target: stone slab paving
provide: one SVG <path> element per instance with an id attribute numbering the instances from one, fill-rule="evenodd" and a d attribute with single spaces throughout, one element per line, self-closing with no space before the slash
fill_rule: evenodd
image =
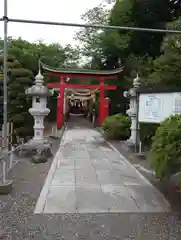
<path id="1" fill-rule="evenodd" d="M 0 196 L 0 239 L 5 240 L 78 240 L 149 240 L 180 240 L 181 232 L 181 214 L 178 212 L 171 212 L 167 213 L 163 212 L 153 212 L 155 213 L 145 212 L 137 213 L 117 212 L 93 213 L 47 214 L 34 214 L 34 209 L 46 179 L 47 174 L 52 162 L 51 158 L 47 163 L 35 165 L 28 159 L 18 159 L 20 160 L 9 174 L 9 179 L 13 179 L 13 191 L 8 195 Z M 56 139 L 52 140 L 55 144 L 53 153 L 55 153 L 59 145 Z M 105 143 L 98 145 L 104 149 Z M 71 159 L 67 157 L 66 159 Z"/>
<path id="2" fill-rule="evenodd" d="M 106 213 L 111 212 L 140 213 L 169 212 L 170 210 L 169 205 L 161 193 L 156 189 L 132 166 L 127 161 L 119 152 L 106 142 L 98 131 L 89 127 L 74 127 L 68 127 L 65 132 L 59 149 L 55 157 L 43 188 L 35 208 L 35 213 L 47 213 L 51 214 L 56 213 Z"/>

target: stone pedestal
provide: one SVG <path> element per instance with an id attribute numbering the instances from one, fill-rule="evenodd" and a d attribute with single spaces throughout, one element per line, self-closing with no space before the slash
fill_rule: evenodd
<path id="1" fill-rule="evenodd" d="M 52 144 L 50 140 L 46 139 L 42 140 L 44 141 L 36 140 L 32 139 L 32 140 L 22 146 L 21 151 L 21 158 L 22 156 L 31 158 L 32 162 L 37 163 L 43 163 L 48 161 L 48 158 L 52 157 L 53 155 L 51 151 L 51 146 Z"/>
<path id="2" fill-rule="evenodd" d="M 13 185 L 13 184 L 12 180 L 6 180 L 6 181 L 2 183 L 1 181 L 0 184 L 0 195 L 5 195 L 10 193 L 12 189 Z"/>

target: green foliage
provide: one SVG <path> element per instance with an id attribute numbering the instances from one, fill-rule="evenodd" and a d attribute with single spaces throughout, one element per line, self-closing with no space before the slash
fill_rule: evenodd
<path id="1" fill-rule="evenodd" d="M 154 71 L 149 75 L 148 80 L 148 85 L 152 87 L 153 88 L 159 88 L 176 89 L 180 90 L 181 84 L 181 80 L 180 82 L 181 76 L 180 65 L 181 53 L 180 48 L 181 50 L 181 36 L 179 35 L 171 35 L 169 34 L 165 36 L 165 37 L 162 44 L 162 53 L 153 63 L 153 69 Z M 168 24 L 168 28 L 173 29 L 180 29 L 181 19 L 181 18 L 180 18 L 175 21 Z"/>
<path id="2" fill-rule="evenodd" d="M 40 41 L 36 43 L 31 43 L 27 41 L 20 38 L 17 39 L 9 38 L 8 49 L 9 54 L 10 54 L 13 59 L 13 68 L 15 68 L 15 63 L 14 59 L 18 59 L 17 64 L 21 63 L 22 68 L 28 69 L 33 72 L 33 75 L 36 75 L 38 70 L 38 60 L 40 56 L 42 60 L 43 60 L 43 62 L 54 67 L 67 66 L 75 66 L 78 64 L 79 58 L 79 49 L 78 47 L 73 49 L 70 45 L 63 47 L 59 44 L 58 43 L 46 44 Z M 0 39 L 0 48 L 3 48 L 3 40 Z M 8 59 L 9 65 L 10 63 L 9 59 Z M 1 65 L 1 60 L 0 63 Z"/>
<path id="3" fill-rule="evenodd" d="M 176 173 L 180 171 L 181 165 L 181 133 L 180 135 L 181 129 L 181 115 L 176 115 L 168 118 L 163 122 L 161 124 L 157 129 L 156 133 L 153 139 L 153 143 L 152 143 L 150 156 L 153 168 L 154 168 L 156 172 L 156 176 L 161 179 L 170 177 L 171 175 Z"/>
<path id="4" fill-rule="evenodd" d="M 45 44 L 40 41 L 35 43 L 31 43 L 20 38 L 18 39 L 8 38 L 8 50 L 9 54 L 8 61 L 8 68 L 12 70 L 8 89 L 9 107 L 9 117 L 20 120 L 15 113 L 19 114 L 21 107 L 24 114 L 26 112 L 30 103 L 30 99 L 26 99 L 24 92 L 25 88 L 31 84 L 33 79 L 32 76 L 37 74 L 38 63 L 39 56 L 47 64 L 53 67 L 76 67 L 80 64 L 79 59 L 81 54 L 88 57 L 86 66 L 96 69 L 113 69 L 119 67 L 121 63 L 124 67 L 124 71 L 118 79 L 112 80 L 105 84 L 113 84 L 117 86 L 117 91 L 107 91 L 105 95 L 111 98 L 111 114 L 119 112 L 124 114 L 127 106 L 127 103 L 122 93 L 132 85 L 132 81 L 138 71 L 142 81 L 142 85 L 156 88 L 161 87 L 176 88 L 180 89 L 181 85 L 180 61 L 181 57 L 181 46 L 180 35 L 174 35 L 159 33 L 134 31 L 97 29 L 95 28 L 84 28 L 79 31 L 76 37 L 81 43 L 81 50 L 77 47 L 73 48 L 69 45 L 62 47 L 59 43 Z M 165 28 L 168 21 L 177 20 L 168 24 L 168 28 L 180 29 L 181 19 L 177 19 L 181 14 L 181 0 L 176 1 L 164 0 L 106 0 L 104 3 L 87 11 L 82 17 L 85 23 L 90 24 L 99 24 L 123 26 L 132 26 L 150 28 Z M 55 120 L 56 106 L 56 94 L 53 97 L 48 99 L 48 105 L 52 110 L 48 117 L 49 120 Z M 56 81 L 53 77 L 45 76 L 45 83 Z M 148 142 L 152 135 L 150 132 L 147 136 L 144 134 L 143 141 Z M 3 40 L 0 39 L 0 48 L 3 48 Z M 0 56 L 0 65 L 2 66 L 3 60 Z M 79 82 L 78 78 L 70 81 Z M 24 121 L 27 121 L 24 117 Z M 162 47 L 160 48 L 162 42 Z"/>
<path id="5" fill-rule="evenodd" d="M 159 126 L 158 124 L 146 123 L 141 123 L 140 126 L 139 136 L 144 148 L 148 148 L 148 150 L 151 146 L 153 138 L 155 135 L 156 131 Z"/>
<path id="6" fill-rule="evenodd" d="M 133 3 L 132 11 L 132 15 L 131 17 L 137 27 L 148 28 L 165 28 L 166 23 L 169 19 L 170 14 L 169 7 L 169 0 L 150 0 L 140 1 L 134 0 Z M 144 32 L 137 32 L 135 31 L 132 36 L 131 41 L 129 48 L 135 55 L 140 56 L 148 55 L 152 57 L 155 57 L 160 55 L 160 46 L 164 36 L 164 33 Z M 159 10 L 162 9 L 161 11 Z"/>
<path id="7" fill-rule="evenodd" d="M 96 58 L 97 62 L 99 62 L 100 65 L 101 63 L 102 54 L 101 43 L 101 36 L 102 30 L 93 28 L 86 28 L 84 29 L 79 31 L 76 35 L 76 40 L 79 40 L 82 44 L 81 52 L 86 56 Z M 104 4 L 101 4 L 89 10 L 86 13 L 81 16 L 82 20 L 87 24 L 105 24 L 108 22 L 109 10 L 108 11 Z M 97 65 L 96 62 L 95 65 Z"/>
<path id="8" fill-rule="evenodd" d="M 125 84 L 127 89 L 131 87 L 133 80 L 137 74 L 138 73 L 141 77 L 140 82 L 141 80 L 141 85 L 142 87 L 147 85 L 148 83 L 148 79 L 147 81 L 148 76 L 152 73 L 153 69 L 153 60 L 149 55 L 141 56 L 136 56 L 132 54 L 131 53 L 127 59 L 126 58 L 125 65 L 125 70 L 126 74 L 125 79 L 126 83 Z"/>
<path id="9" fill-rule="evenodd" d="M 111 114 L 118 112 L 125 114 L 125 100 L 123 97 L 123 92 L 129 88 L 137 72 L 139 72 L 142 80 L 142 85 L 149 86 L 154 84 L 156 76 L 152 75 L 153 69 L 159 64 L 155 61 L 153 67 L 153 60 L 160 55 L 160 47 L 165 34 L 161 33 L 147 32 L 103 29 L 105 30 L 93 29 L 84 29 L 78 33 L 77 38 L 83 45 L 81 49 L 83 54 L 90 57 L 89 60 L 89 65 L 94 68 L 101 69 L 112 69 L 120 66 L 120 59 L 121 61 L 121 65 L 124 65 L 124 72 L 118 79 L 112 80 L 110 84 L 114 84 L 118 87 L 118 91 L 110 91 L 106 94 L 111 98 Z M 122 26 L 133 26 L 145 28 L 165 28 L 167 21 L 173 20 L 181 12 L 180 1 L 179 4 L 168 0 L 147 0 L 143 1 L 131 0 L 116 0 L 110 10 L 108 6 L 104 7 L 101 5 L 90 10 L 83 16 L 83 20 L 87 23 L 92 24 L 103 24 Z M 165 75 L 170 79 L 169 68 Z M 168 61 L 171 64 L 173 58 L 169 58 Z M 164 86 L 164 80 L 160 83 Z M 148 76 L 150 76 L 149 81 L 147 81 Z"/>
<path id="10" fill-rule="evenodd" d="M 30 128 L 32 127 L 32 122 L 33 120 L 31 116 L 28 112 L 29 107 L 31 107 L 31 97 L 29 100 L 25 94 L 25 88 L 33 84 L 34 78 L 38 71 L 38 60 L 41 56 L 42 61 L 47 64 L 53 67 L 72 67 L 76 68 L 79 62 L 79 47 L 73 48 L 69 45 L 62 47 L 59 43 L 45 44 L 40 41 L 35 43 L 31 43 L 20 38 L 14 39 L 10 37 L 8 40 L 8 50 L 9 54 L 8 59 L 8 65 L 10 77 L 8 88 L 8 103 L 9 119 L 16 121 L 15 127 L 20 129 L 21 126 L 19 117 L 15 115 L 22 111 L 22 117 L 26 111 L 28 113 L 28 117 L 21 122 L 25 125 L 25 130 L 21 130 L 24 135 L 28 129 L 24 123 Z M 46 120 L 55 121 L 56 117 L 56 109 L 57 99 L 55 93 L 54 96 L 48 99 L 48 105 L 51 109 L 51 113 Z M 53 82 L 57 80 L 52 77 L 45 76 L 45 83 L 49 82 Z M 3 64 L 3 56 L 0 56 L 0 66 L 4 65 Z M 0 39 L 0 48 L 3 48 L 3 41 L 4 40 Z"/>
<path id="11" fill-rule="evenodd" d="M 148 84 L 154 88 L 165 88 L 169 89 L 173 88 L 176 89 L 176 88 L 180 89 L 181 85 L 180 79 L 181 75 L 180 68 L 180 61 L 181 55 L 177 53 L 170 53 L 166 52 L 168 53 L 162 55 L 157 59 L 154 62 L 154 72 L 149 76 L 148 80 Z"/>
<path id="12" fill-rule="evenodd" d="M 149 32 L 117 30 L 106 30 L 88 29 L 82 30 L 80 35 L 79 33 L 78 39 L 83 45 L 82 51 L 85 55 L 90 57 L 89 66 L 99 69 L 113 69 L 121 65 L 119 59 L 124 67 L 124 71 L 118 79 L 112 80 L 106 84 L 113 84 L 118 87 L 117 91 L 109 91 L 105 94 L 111 98 L 111 114 L 119 112 L 125 114 L 125 110 L 127 106 L 127 102 L 123 96 L 124 91 L 131 87 L 133 79 L 138 72 L 141 77 L 141 84 L 143 87 L 156 88 L 169 88 L 167 89 L 177 88 L 180 92 L 181 82 L 180 60 L 181 58 L 181 39 L 180 35 Z M 171 28 L 180 30 L 181 20 L 177 18 L 181 15 L 181 0 L 176 1 L 164 0 L 115 0 L 111 10 L 106 10 L 109 8 L 98 7 L 90 10 L 83 16 L 86 23 L 104 24 L 122 26 L 134 26 L 144 28 Z M 152 142 L 153 137 L 158 125 L 147 125 L 141 124 L 141 139 L 144 144 L 149 147 Z M 166 26 L 169 21 L 171 23 Z"/>
<path id="13" fill-rule="evenodd" d="M 14 123 L 14 132 L 17 136 L 24 137 L 30 135 L 32 130 L 33 124 L 33 120 L 31 116 L 28 111 L 31 106 L 31 100 L 26 97 L 25 93 L 25 89 L 33 84 L 33 75 L 31 71 L 27 69 L 22 68 L 20 64 L 15 58 L 11 56 L 12 57 L 8 57 L 9 78 L 8 85 L 8 117 L 9 121 Z"/>
<path id="14" fill-rule="evenodd" d="M 8 90 L 8 114 L 9 120 L 13 122 L 14 124 L 14 128 L 15 134 L 21 137 L 23 137 L 31 135 L 31 133 L 33 125 L 33 120 L 31 116 L 28 111 L 31 106 L 31 100 L 26 97 L 25 93 L 25 89 L 33 84 L 33 75 L 31 71 L 27 69 L 21 68 L 23 67 L 17 68 L 13 68 L 13 64 L 11 69 L 9 69 L 10 73 L 9 75 Z"/>
<path id="15" fill-rule="evenodd" d="M 121 114 L 116 114 L 111 116 L 110 116 L 106 118 L 102 125 L 102 128 L 105 134 L 105 137 L 109 139 L 120 140 L 125 140 L 129 137 L 130 133 L 130 121 L 128 117 Z"/>
<path id="16" fill-rule="evenodd" d="M 55 122 L 55 120 L 57 116 L 57 99 L 58 93 L 54 93 L 54 95 L 48 98 L 48 106 L 47 106 L 50 110 L 51 112 L 50 113 L 46 118 L 47 121 L 51 122 Z"/>
<path id="17" fill-rule="evenodd" d="M 129 31 L 109 30 L 105 30 L 102 34 L 102 39 L 101 46 L 103 49 L 104 54 L 107 58 L 108 62 L 107 64 L 110 65 L 115 64 L 115 60 L 116 60 L 121 57 L 122 59 L 127 56 L 126 55 L 127 49 L 129 47 L 130 41 L 132 34 L 133 33 Z M 132 7 L 133 7 L 132 0 L 125 0 L 121 1 L 121 2 L 117 0 L 112 9 L 109 16 L 109 23 L 110 25 L 121 26 L 133 26 L 134 24 L 132 20 L 131 21 Z M 110 53 L 111 51 L 111 55 L 110 57 Z M 110 66 L 111 68 L 114 66 Z"/>

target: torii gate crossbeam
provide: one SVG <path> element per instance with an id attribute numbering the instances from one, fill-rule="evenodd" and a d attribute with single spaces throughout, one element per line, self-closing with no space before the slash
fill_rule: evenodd
<path id="1" fill-rule="evenodd" d="M 100 88 L 100 86 L 105 90 L 116 90 L 117 88 L 116 86 L 112 85 L 99 85 L 101 84 L 93 85 L 87 85 L 75 84 L 71 84 L 65 83 L 66 87 L 66 88 L 81 89 L 85 89 L 85 88 L 89 89 L 93 89 Z M 60 83 L 50 83 L 46 86 L 53 88 L 60 88 Z"/>

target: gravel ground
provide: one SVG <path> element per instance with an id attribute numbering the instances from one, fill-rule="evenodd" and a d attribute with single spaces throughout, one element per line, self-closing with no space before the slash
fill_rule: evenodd
<path id="1" fill-rule="evenodd" d="M 14 185 L 13 190 L 10 195 L 4 196 L 0 196 L 0 240 L 72 240 L 76 240 L 80 239 L 91 240 L 142 240 L 180 240 L 181 232 L 181 219 L 179 213 L 155 214 L 146 213 L 142 214 L 113 213 L 99 214 L 75 214 L 49 215 L 33 214 L 34 208 L 52 161 L 50 158 L 48 163 L 38 165 L 34 165 L 27 159 L 21 159 L 19 163 L 14 168 L 12 173 L 10 174 L 14 181 Z M 54 140 L 54 154 L 58 146 L 58 142 Z"/>

